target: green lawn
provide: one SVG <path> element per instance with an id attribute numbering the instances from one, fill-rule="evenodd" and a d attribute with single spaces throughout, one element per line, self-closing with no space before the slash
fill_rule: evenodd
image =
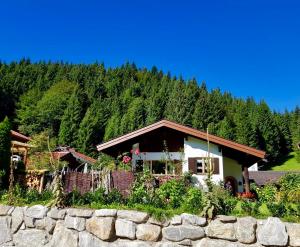
<path id="1" fill-rule="evenodd" d="M 283 158 L 281 162 L 277 165 L 271 168 L 272 170 L 277 171 L 300 171 L 300 163 L 298 163 L 295 156 L 295 152 L 291 152 L 287 157 Z"/>

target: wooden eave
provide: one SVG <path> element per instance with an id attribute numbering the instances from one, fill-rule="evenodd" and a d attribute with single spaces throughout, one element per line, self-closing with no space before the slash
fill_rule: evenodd
<path id="1" fill-rule="evenodd" d="M 163 127 L 170 128 L 194 137 L 207 141 L 207 133 L 190 127 L 186 126 L 167 120 L 162 120 L 153 124 L 132 132 L 116 138 L 104 143 L 97 146 L 97 151 L 102 151 L 108 148 L 129 140 L 133 138 Z M 256 157 L 262 159 L 264 158 L 266 153 L 264 151 L 260 150 L 241 144 L 219 137 L 214 135 L 208 134 L 208 138 L 210 142 L 216 144 L 236 150 L 246 154 L 248 154 Z"/>

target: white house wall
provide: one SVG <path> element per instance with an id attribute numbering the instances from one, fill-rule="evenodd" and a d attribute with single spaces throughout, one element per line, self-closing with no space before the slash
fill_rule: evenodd
<path id="1" fill-rule="evenodd" d="M 224 178 L 226 178 L 228 176 L 234 177 L 239 185 L 238 186 L 238 192 L 243 192 L 243 183 L 242 170 L 242 166 L 235 160 L 228 158 L 229 157 L 224 157 Z"/>
<path id="2" fill-rule="evenodd" d="M 188 158 L 199 157 L 207 157 L 208 153 L 208 147 L 207 142 L 199 139 L 194 138 L 189 136 L 189 137 L 184 140 L 184 157 L 183 172 L 188 172 L 189 169 L 188 164 Z M 210 143 L 210 157 L 215 158 L 219 158 L 219 174 L 216 174 L 212 175 L 212 180 L 216 183 L 220 183 L 218 182 L 223 181 L 224 176 L 223 175 L 223 158 L 222 153 L 219 149 L 218 145 L 217 145 Z M 194 177 L 198 180 L 198 184 L 203 187 L 205 187 L 205 183 L 204 181 L 206 177 L 206 175 L 194 175 Z"/>
<path id="3" fill-rule="evenodd" d="M 134 164 L 136 160 L 145 160 L 143 161 L 152 160 L 159 161 L 167 159 L 166 158 L 166 154 L 163 152 L 142 152 L 138 155 L 133 154 L 132 157 L 132 161 Z M 183 160 L 183 153 L 179 152 L 169 152 L 170 158 L 172 160 Z"/>

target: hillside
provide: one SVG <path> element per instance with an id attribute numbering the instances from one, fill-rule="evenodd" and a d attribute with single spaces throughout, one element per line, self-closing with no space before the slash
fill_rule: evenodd
<path id="1" fill-rule="evenodd" d="M 280 160 L 276 166 L 272 167 L 272 170 L 277 171 L 300 171 L 300 164 L 296 159 L 296 153 L 294 152 L 290 152 L 289 155 Z"/>
<path id="2" fill-rule="evenodd" d="M 138 68 L 133 64 L 128 63 L 116 68 L 107 68 L 102 64 L 74 64 L 45 62 L 33 63 L 28 60 L 10 63 L 0 63 L 0 122 L 7 115 L 15 128 L 24 134 L 32 136 L 43 131 L 47 132 L 59 144 L 72 146 L 87 154 L 97 156 L 95 145 L 112 138 L 145 126 L 164 118 L 202 130 L 209 128 L 209 132 L 234 141 L 267 151 L 269 161 L 276 161 L 290 152 L 296 142 L 300 140 L 300 108 L 296 107 L 294 111 L 282 113 L 273 112 L 264 101 L 257 103 L 253 98 L 241 99 L 219 89 L 208 90 L 205 83 L 198 83 L 195 79 L 189 80 L 173 77 L 168 73 L 161 72 L 155 66 L 150 70 L 143 68 Z"/>

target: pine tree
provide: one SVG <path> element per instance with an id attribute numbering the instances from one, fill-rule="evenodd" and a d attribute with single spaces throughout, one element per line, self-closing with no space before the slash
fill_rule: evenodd
<path id="1" fill-rule="evenodd" d="M 171 92 L 166 106 L 165 113 L 165 118 L 172 121 L 183 124 L 185 123 L 186 115 L 185 109 L 186 103 L 185 89 L 185 85 L 182 79 L 180 79 L 176 81 L 174 86 Z"/>
<path id="2" fill-rule="evenodd" d="M 10 162 L 11 150 L 10 152 L 11 144 L 11 138 L 10 134 L 11 126 L 8 118 L 6 116 L 5 118 L 0 124 L 0 170 L 4 170 L 5 174 L 3 181 L 3 183 L 6 187 L 8 184 L 8 177 L 10 173 Z"/>
<path id="3" fill-rule="evenodd" d="M 59 143 L 63 145 L 74 146 L 76 145 L 78 137 L 78 133 L 80 124 L 81 121 L 84 116 L 86 105 L 87 96 L 85 94 L 80 88 L 76 88 L 69 100 L 66 108 L 64 112 L 60 126 L 59 135 Z"/>
<path id="4" fill-rule="evenodd" d="M 106 124 L 108 119 L 109 111 L 109 102 L 106 100 L 96 99 L 88 109 L 85 114 L 85 115 L 80 124 L 78 135 L 77 144 L 76 146 L 83 152 L 93 156 L 97 155 L 96 149 L 96 145 L 102 142 L 104 136 L 104 132 Z"/>
<path id="5" fill-rule="evenodd" d="M 209 95 L 207 90 L 205 82 L 203 82 L 199 90 L 199 96 L 196 102 L 195 109 L 192 118 L 192 123 L 193 127 L 202 130 L 206 130 L 207 126 L 208 128 L 209 120 L 209 98 L 208 100 Z"/>

